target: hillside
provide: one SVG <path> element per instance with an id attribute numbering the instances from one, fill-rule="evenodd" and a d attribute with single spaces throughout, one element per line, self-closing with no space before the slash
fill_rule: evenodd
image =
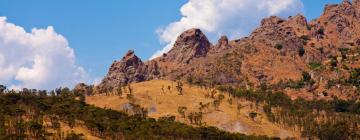
<path id="1" fill-rule="evenodd" d="M 125 112 L 131 115 L 142 113 L 159 120 L 170 120 L 185 123 L 192 126 L 213 126 L 229 132 L 238 132 L 250 135 L 262 135 L 279 137 L 283 138 L 290 137 L 309 139 L 337 139 L 341 140 L 354 139 L 360 139 L 360 101 L 360 25 L 360 0 L 344 0 L 339 4 L 327 4 L 319 18 L 309 21 L 302 15 L 291 16 L 286 19 L 274 16 L 263 19 L 260 24 L 249 36 L 233 40 L 229 40 L 226 36 L 222 36 L 215 44 L 211 43 L 201 30 L 195 28 L 184 31 L 177 39 L 170 51 L 155 59 L 146 61 L 141 60 L 133 50 L 129 50 L 120 60 L 116 60 L 110 67 L 108 72 L 99 85 L 78 84 L 74 90 L 87 95 L 86 102 L 93 105 Z"/>
<path id="2" fill-rule="evenodd" d="M 216 44 L 210 43 L 205 34 L 199 29 L 189 29 L 181 34 L 170 51 L 162 56 L 145 62 L 137 57 L 134 51 L 130 51 L 120 60 L 115 61 L 110 68 L 108 73 L 95 90 L 101 93 L 110 91 L 121 85 L 158 79 L 174 80 L 181 79 L 199 85 L 213 86 L 218 85 L 228 85 L 250 89 L 259 89 L 263 86 L 284 92 L 293 98 L 318 99 L 328 99 L 338 98 L 355 100 L 359 98 L 359 67 L 360 32 L 358 22 L 360 22 L 360 2 L 356 0 L 351 1 L 345 0 L 339 4 L 329 4 L 325 6 L 324 13 L 318 18 L 308 22 L 304 16 L 298 15 L 284 19 L 273 16 L 262 20 L 260 26 L 247 37 L 230 41 L 226 36 L 222 36 Z M 309 76 L 308 82 L 303 79 L 304 74 Z"/>
<path id="3" fill-rule="evenodd" d="M 177 139 L 181 140 L 186 139 L 242 139 L 265 140 L 271 138 L 264 136 L 254 136 L 237 133 L 231 133 L 220 130 L 214 127 L 195 127 L 176 122 L 170 118 L 164 118 L 157 120 L 148 118 L 145 110 L 139 110 L 131 115 L 110 109 L 101 108 L 86 104 L 84 101 L 84 95 L 80 94 L 76 91 L 70 90 L 67 88 L 61 88 L 51 91 L 49 95 L 44 91 L 32 90 L 25 89 L 20 91 L 7 90 L 0 85 L 0 139 L 8 140 L 29 139 L 36 139 L 34 140 L 47 139 L 82 140 L 87 139 L 91 140 L 102 139 L 121 140 L 125 139 L 130 140 L 136 140 L 155 139 L 153 140 Z"/>
<path id="4" fill-rule="evenodd" d="M 160 80 L 154 80 L 145 82 L 131 84 L 133 99 L 126 98 L 129 92 L 126 86 L 121 97 L 115 94 L 109 95 L 102 94 L 86 97 L 86 103 L 96 105 L 94 106 L 109 108 L 122 111 L 127 110 L 131 110 L 130 103 L 137 104 L 149 111 L 148 116 L 157 119 L 161 117 L 171 116 L 175 116 L 177 121 L 189 124 L 191 124 L 188 117 L 190 113 L 195 113 L 202 112 L 201 123 L 205 125 L 214 126 L 230 132 L 237 132 L 247 134 L 251 134 L 273 136 L 285 138 L 288 137 L 299 137 L 299 132 L 293 132 L 270 123 L 266 117 L 262 109 L 262 106 L 258 107 L 253 103 L 248 101 L 230 97 L 229 95 L 215 91 L 216 93 L 211 98 L 212 90 L 186 84 L 183 85 L 183 95 L 179 95 L 179 91 L 176 89 L 177 83 L 172 81 Z M 218 108 L 214 107 L 213 103 L 220 95 L 224 95 L 224 99 L 222 99 Z M 182 107 L 187 107 L 184 111 L 185 118 L 179 113 L 178 109 Z M 258 114 L 256 118 L 252 119 L 248 114 L 255 112 Z M 238 110 L 238 105 L 241 108 Z"/>

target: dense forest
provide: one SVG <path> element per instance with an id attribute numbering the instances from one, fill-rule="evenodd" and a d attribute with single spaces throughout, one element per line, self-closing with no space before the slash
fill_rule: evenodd
<path id="1" fill-rule="evenodd" d="M 50 92 L 45 91 L 24 89 L 20 91 L 6 90 L 6 86 L 0 86 L 0 139 L 9 140 L 36 139 L 61 139 L 70 140 L 85 139 L 81 134 L 71 133 L 65 135 L 63 132 L 60 132 L 61 124 L 63 123 L 71 127 L 80 126 L 84 127 L 91 131 L 92 135 L 105 139 L 185 139 L 223 140 L 230 139 L 230 140 L 241 139 L 275 139 L 264 136 L 249 136 L 242 134 L 224 132 L 214 127 L 208 127 L 202 126 L 196 127 L 176 122 L 170 118 L 162 118 L 157 120 L 146 117 L 146 111 L 140 111 L 134 115 L 129 115 L 125 113 L 109 109 L 96 107 L 91 105 L 88 105 L 84 102 L 85 96 L 67 88 L 60 88 Z M 59 131 L 49 131 L 48 127 Z"/>

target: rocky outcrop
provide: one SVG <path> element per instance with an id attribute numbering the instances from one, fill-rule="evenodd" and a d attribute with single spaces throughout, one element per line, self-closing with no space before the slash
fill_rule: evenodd
<path id="1" fill-rule="evenodd" d="M 102 90 L 106 91 L 122 84 L 137 82 L 161 78 L 173 80 L 180 78 L 199 84 L 203 84 L 207 82 L 211 84 L 224 84 L 233 85 L 240 87 L 256 89 L 262 84 L 271 85 L 276 85 L 280 82 L 293 81 L 301 80 L 303 72 L 310 72 L 317 71 L 312 67 L 321 66 L 322 71 L 317 73 L 313 79 L 317 86 L 311 92 L 323 92 L 326 82 L 336 77 L 346 78 L 349 70 L 360 66 L 360 54 L 360 29 L 360 0 L 345 0 L 339 4 L 327 5 L 323 14 L 317 19 L 308 22 L 304 16 L 299 14 L 285 19 L 273 16 L 262 20 L 261 26 L 252 32 L 250 36 L 235 40 L 229 40 L 226 36 L 222 36 L 214 46 L 209 41 L 200 29 L 190 29 L 182 33 L 177 39 L 173 47 L 169 52 L 158 58 L 143 63 L 134 53 L 133 51 L 129 51 L 122 59 L 113 63 L 107 75 L 98 87 Z M 338 66 L 338 72 L 333 71 L 334 65 Z M 348 56 L 352 60 L 345 60 Z"/>
<path id="2" fill-rule="evenodd" d="M 211 45 L 207 38 L 202 32 L 200 29 L 189 29 L 181 34 L 177 39 L 172 49 L 166 54 L 165 59 L 167 61 L 173 62 L 176 63 L 189 64 L 192 59 L 201 57 L 205 57 L 210 49 Z"/>
<path id="3" fill-rule="evenodd" d="M 213 47 L 212 48 L 213 51 L 212 52 L 218 53 L 231 48 L 232 47 L 229 43 L 229 41 L 227 37 L 228 36 L 221 36 L 220 39 L 219 39 L 217 44 Z"/>
<path id="4" fill-rule="evenodd" d="M 141 82 L 147 80 L 155 79 L 160 77 L 160 70 L 158 66 L 156 61 L 152 61 L 145 63 L 143 63 L 141 59 L 136 56 L 133 50 L 129 50 L 125 55 L 120 61 L 115 61 L 111 66 L 107 74 L 102 81 L 98 86 L 98 90 L 101 92 L 108 91 L 110 91 L 115 87 L 123 85 L 134 82 Z"/>
<path id="5" fill-rule="evenodd" d="M 261 25 L 261 26 L 254 31 L 250 36 L 249 38 L 252 42 L 261 43 L 262 43 L 269 47 L 276 47 L 277 45 L 281 45 L 281 49 L 284 50 L 288 50 L 293 51 L 303 46 L 303 44 L 301 40 L 298 36 L 296 31 L 295 31 L 294 27 L 289 26 L 290 24 L 293 20 L 285 20 L 281 18 L 274 16 L 270 17 L 262 20 Z M 296 17 L 294 21 L 301 23 L 299 24 L 304 24 L 303 21 L 297 21 L 303 19 L 297 18 Z"/>

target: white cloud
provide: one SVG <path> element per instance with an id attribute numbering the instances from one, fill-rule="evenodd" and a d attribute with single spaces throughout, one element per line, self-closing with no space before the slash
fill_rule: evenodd
<path id="1" fill-rule="evenodd" d="M 34 28 L 30 33 L 26 32 L 23 28 L 12 23 L 7 22 L 6 17 L 0 17 L 0 84 L 4 84 L 12 88 L 22 88 L 53 89 L 60 86 L 65 86 L 72 87 L 77 83 L 87 80 L 87 74 L 83 68 L 75 64 L 75 57 L 74 50 L 69 47 L 67 40 L 63 36 L 56 33 L 53 27 L 50 26 L 45 29 L 38 29 Z"/>
<path id="2" fill-rule="evenodd" d="M 186 4 L 182 6 L 180 10 L 183 17 L 178 21 L 171 23 L 165 27 L 161 28 L 157 30 L 161 42 L 166 45 L 163 49 L 156 52 L 151 58 L 154 58 L 168 52 L 172 47 L 177 37 L 184 31 L 191 28 L 200 28 L 208 36 L 211 41 L 214 41 L 222 35 L 227 35 L 230 39 L 239 38 L 249 34 L 254 29 L 260 24 L 261 19 L 272 15 L 276 15 L 281 17 L 285 17 L 297 14 L 303 12 L 303 3 L 299 0 L 189 0 Z"/>

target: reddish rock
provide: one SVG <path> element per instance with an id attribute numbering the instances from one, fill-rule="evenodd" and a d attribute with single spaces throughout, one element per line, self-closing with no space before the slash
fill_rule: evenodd
<path id="1" fill-rule="evenodd" d="M 252 32 L 250 36 L 235 40 L 230 40 L 225 36 L 221 37 L 218 41 L 216 45 L 212 46 L 205 35 L 198 29 L 190 29 L 182 33 L 177 39 L 172 49 L 166 54 L 151 61 L 143 62 L 135 55 L 133 51 L 129 51 L 122 60 L 114 62 L 109 70 L 109 72 L 98 87 L 104 90 L 110 89 L 122 84 L 124 84 L 162 78 L 171 80 L 178 78 L 191 81 L 198 84 L 223 84 L 252 89 L 259 88 L 261 84 L 272 85 L 276 86 L 279 82 L 298 81 L 302 78 L 302 73 L 316 71 L 316 75 L 313 79 L 316 86 L 303 90 L 312 93 L 307 93 L 301 94 L 310 96 L 330 89 L 325 89 L 327 81 L 339 78 L 347 78 L 349 70 L 360 67 L 360 57 L 357 53 L 360 49 L 360 6 L 360 0 L 353 0 L 352 4 L 349 0 L 345 0 L 339 4 L 326 5 L 324 13 L 317 19 L 315 19 L 309 23 L 303 15 L 298 15 L 284 19 L 274 16 L 261 20 L 261 26 Z M 321 65 L 321 71 L 313 70 L 309 65 L 314 62 Z M 333 89 L 331 95 L 335 95 L 340 97 L 344 96 L 339 89 Z M 328 64 L 336 57 L 337 65 L 336 71 Z M 294 94 L 289 90 L 284 90 L 285 93 Z M 344 48 L 350 49 L 346 52 Z M 346 57 L 353 58 L 347 60 Z"/>
<path id="2" fill-rule="evenodd" d="M 109 91 L 110 91 L 116 87 L 119 86 L 134 82 L 141 82 L 147 80 L 151 80 L 160 77 L 160 71 L 158 65 L 157 67 L 157 62 L 153 61 L 147 62 L 146 64 L 141 61 L 141 59 L 136 56 L 133 50 L 129 50 L 122 59 L 122 60 L 114 62 L 109 69 L 109 70 L 108 74 L 104 77 L 102 81 L 98 86 L 100 92 Z"/>
<path id="3" fill-rule="evenodd" d="M 216 53 L 223 52 L 221 51 L 225 50 L 229 49 L 233 46 L 229 45 L 229 41 L 227 37 L 228 36 L 222 36 L 218 41 L 218 42 L 213 48 L 213 49 Z"/>
<path id="4" fill-rule="evenodd" d="M 184 63 L 189 64 L 192 59 L 201 57 L 205 57 L 210 49 L 211 44 L 210 43 L 207 38 L 202 32 L 200 29 L 189 29 L 181 34 L 177 39 L 172 49 L 167 53 L 166 57 L 166 61 L 168 61 L 178 63 Z"/>

